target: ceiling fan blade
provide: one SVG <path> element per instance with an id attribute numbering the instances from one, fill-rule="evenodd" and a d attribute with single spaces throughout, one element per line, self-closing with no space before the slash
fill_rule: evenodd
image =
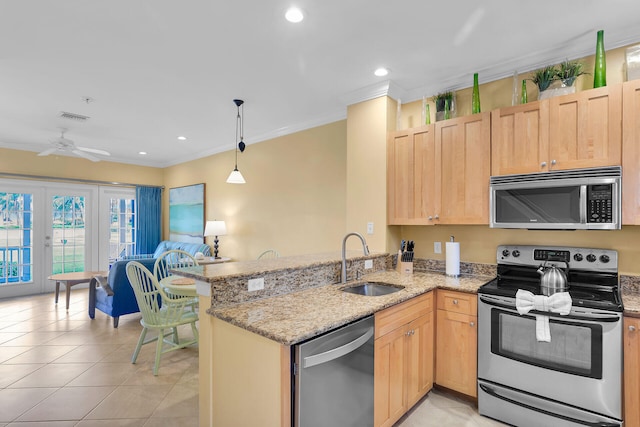
<path id="1" fill-rule="evenodd" d="M 55 147 L 43 151 L 37 154 L 39 156 L 46 156 L 53 153 L 53 152 L 57 151 L 57 148 Z"/>
<path id="2" fill-rule="evenodd" d="M 112 155 L 108 152 L 104 150 L 88 148 L 86 147 L 76 147 L 77 150 L 79 150 L 90 153 L 97 154 L 105 156 L 110 156 Z"/>
<path id="3" fill-rule="evenodd" d="M 86 153 L 86 152 L 76 149 L 72 149 L 71 152 L 79 156 L 89 160 L 93 162 L 98 162 L 101 160 L 97 158 Z"/>

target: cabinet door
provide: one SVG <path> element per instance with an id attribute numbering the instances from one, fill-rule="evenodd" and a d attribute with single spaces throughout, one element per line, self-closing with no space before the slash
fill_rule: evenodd
<path id="1" fill-rule="evenodd" d="M 405 356 L 405 335 L 407 330 L 404 326 L 394 330 L 375 340 L 374 349 L 375 354 L 374 371 L 374 426 L 390 426 L 406 412 L 406 399 L 404 394 L 405 386 L 404 376 L 406 367 Z"/>
<path id="2" fill-rule="evenodd" d="M 489 224 L 489 194 L 491 130 L 490 125 L 491 115 L 487 112 L 444 121 L 436 123 L 436 158 L 440 159 L 436 164 L 436 179 L 435 186 L 437 194 L 436 205 L 436 213 L 439 217 L 439 223 L 446 224 Z"/>
<path id="3" fill-rule="evenodd" d="M 543 100 L 515 106 L 498 109 L 491 112 L 491 175 L 503 175 L 542 172 L 548 170 L 549 131 L 549 100 Z"/>
<path id="4" fill-rule="evenodd" d="M 623 208 L 622 217 L 623 225 L 640 225 L 640 219 L 640 118 L 640 80 L 634 80 L 623 84 L 623 143 L 622 174 Z"/>
<path id="5" fill-rule="evenodd" d="M 549 149 L 550 169 L 555 170 L 616 165 L 621 165 L 622 127 L 622 84 L 584 91 L 575 94 L 555 97 L 549 99 L 550 120 L 549 139 Z"/>
<path id="6" fill-rule="evenodd" d="M 427 219 L 433 209 L 433 198 L 435 150 L 434 145 L 434 124 L 420 128 L 404 130 L 389 134 L 387 144 L 387 210 L 389 224 L 428 224 Z"/>
<path id="7" fill-rule="evenodd" d="M 448 388 L 473 397 L 477 397 L 477 317 L 469 315 L 441 310 L 437 310 L 436 373 L 436 383 Z"/>
<path id="8" fill-rule="evenodd" d="M 626 426 L 640 426 L 640 407 L 638 404 L 640 397 L 640 319 L 625 317 L 624 320 L 624 409 L 624 421 Z"/>
<path id="9" fill-rule="evenodd" d="M 433 312 L 432 312 L 417 319 L 409 324 L 408 330 L 406 351 L 407 353 L 407 374 L 406 378 L 407 386 L 407 408 L 410 408 L 432 388 L 433 384 L 433 363 L 434 325 Z"/>

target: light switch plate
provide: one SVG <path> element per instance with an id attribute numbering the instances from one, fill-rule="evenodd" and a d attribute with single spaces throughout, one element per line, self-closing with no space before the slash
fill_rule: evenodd
<path id="1" fill-rule="evenodd" d="M 248 282 L 248 290 L 249 292 L 256 291 L 264 289 L 264 278 L 258 278 L 254 279 L 249 279 Z"/>
<path id="2" fill-rule="evenodd" d="M 367 225 L 367 234 L 369 235 L 373 235 L 374 233 L 374 223 L 372 222 L 368 222 Z"/>
<path id="3" fill-rule="evenodd" d="M 442 252 L 442 249 L 441 242 L 434 242 L 434 253 L 439 254 L 443 253 Z"/>
<path id="4" fill-rule="evenodd" d="M 372 269 L 373 267 L 373 260 L 365 260 L 364 267 L 366 269 Z"/>

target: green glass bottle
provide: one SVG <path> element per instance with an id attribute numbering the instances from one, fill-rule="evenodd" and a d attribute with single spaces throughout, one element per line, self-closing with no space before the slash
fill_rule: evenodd
<path id="1" fill-rule="evenodd" d="M 444 118 L 445 120 L 450 119 L 451 114 L 450 107 L 450 102 L 449 98 L 447 98 L 445 99 L 444 112 Z"/>
<path id="2" fill-rule="evenodd" d="M 597 33 L 597 38 L 595 58 L 594 81 L 594 88 L 602 87 L 606 86 L 606 63 L 604 45 L 604 40 L 603 30 L 599 30 Z"/>
<path id="3" fill-rule="evenodd" d="M 476 114 L 481 112 L 480 101 L 479 89 L 478 78 L 478 73 L 474 73 L 474 80 L 472 96 L 472 114 Z"/>
<path id="4" fill-rule="evenodd" d="M 524 104 L 528 102 L 527 90 L 526 85 L 526 80 L 522 80 L 521 97 L 521 104 Z"/>

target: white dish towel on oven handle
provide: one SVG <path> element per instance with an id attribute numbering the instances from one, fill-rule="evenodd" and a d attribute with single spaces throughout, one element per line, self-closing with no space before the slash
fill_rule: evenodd
<path id="1" fill-rule="evenodd" d="M 561 315 L 569 315 L 571 308 L 572 300 L 568 292 L 559 292 L 549 296 L 537 295 L 525 290 L 519 289 L 516 294 L 516 306 L 517 310 L 520 315 L 526 314 L 531 310 L 559 313 Z M 546 342 L 550 342 L 551 338 L 549 326 L 549 317 L 542 315 L 535 315 L 536 321 L 536 335 L 537 341 Z"/>

